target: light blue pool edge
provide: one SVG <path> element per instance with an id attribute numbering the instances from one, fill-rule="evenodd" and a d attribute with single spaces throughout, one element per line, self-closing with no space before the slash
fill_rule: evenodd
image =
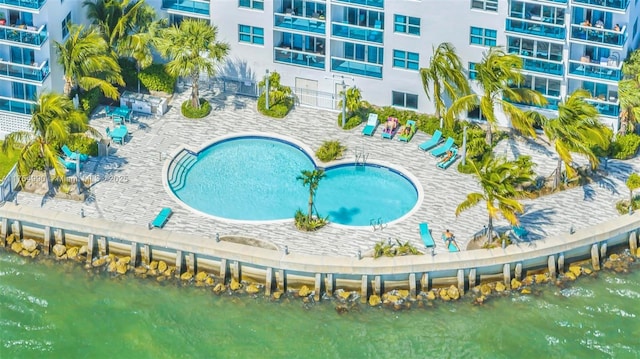
<path id="1" fill-rule="evenodd" d="M 227 223 L 240 224 L 251 224 L 255 225 L 266 224 L 289 223 L 293 222 L 293 218 L 289 219 L 271 220 L 239 220 L 215 216 L 205 212 L 195 209 L 188 205 L 176 196 L 169 184 L 169 168 L 173 159 L 181 152 L 185 150 L 197 154 L 199 154 L 214 145 L 230 140 L 245 138 L 262 138 L 276 140 L 288 144 L 301 150 L 312 162 L 314 166 L 326 169 L 334 168 L 349 165 L 354 165 L 354 162 L 346 159 L 338 160 L 325 164 L 319 163 L 314 157 L 314 151 L 308 146 L 294 138 L 284 135 L 266 132 L 243 132 L 220 136 L 197 149 L 187 145 L 181 145 L 173 151 L 168 154 L 162 168 L 162 183 L 163 187 L 173 201 L 186 210 L 199 215 L 219 221 Z M 411 210 L 404 215 L 397 219 L 387 223 L 387 226 L 398 223 L 413 215 L 422 205 L 424 197 L 424 192 L 420 181 L 410 172 L 401 166 L 396 165 L 383 161 L 376 161 L 372 160 L 367 162 L 367 165 L 386 167 L 409 181 L 417 192 L 417 198 L 416 203 Z M 371 226 L 351 226 L 330 222 L 327 226 L 356 230 L 366 230 L 371 231 Z"/>

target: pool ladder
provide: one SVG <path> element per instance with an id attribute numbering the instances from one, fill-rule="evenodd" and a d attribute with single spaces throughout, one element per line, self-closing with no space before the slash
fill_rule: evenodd
<path id="1" fill-rule="evenodd" d="M 382 218 L 380 217 L 376 219 L 370 219 L 370 224 L 373 228 L 374 231 L 378 230 L 382 230 L 387 227 L 387 223 L 383 222 Z"/>
<path id="2" fill-rule="evenodd" d="M 356 166 L 360 165 L 364 166 L 365 165 L 368 158 L 369 154 L 364 151 L 364 146 L 360 149 L 356 148 L 354 152 L 355 154 L 355 164 Z"/>

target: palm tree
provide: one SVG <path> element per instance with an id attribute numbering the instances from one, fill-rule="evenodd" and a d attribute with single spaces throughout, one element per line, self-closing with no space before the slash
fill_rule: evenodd
<path id="1" fill-rule="evenodd" d="M 106 97 L 117 99 L 119 95 L 118 91 L 114 84 L 125 85 L 120 73 L 121 69 L 113 53 L 97 27 L 84 28 L 78 25 L 70 25 L 68 38 L 62 43 L 54 42 L 58 55 L 58 62 L 63 67 L 65 84 L 64 89 L 64 94 L 70 96 L 71 92 L 78 87 L 87 91 L 98 87 Z"/>
<path id="2" fill-rule="evenodd" d="M 347 117 L 349 117 L 357 111 L 360 107 L 361 102 L 362 98 L 361 91 L 360 89 L 354 86 L 346 89 L 346 90 L 341 91 L 340 96 L 341 94 L 341 99 L 338 104 L 338 108 L 342 108 L 343 104 L 341 103 L 343 102 L 342 97 L 346 98 L 346 109 L 348 114 Z"/>
<path id="3" fill-rule="evenodd" d="M 119 48 L 119 42 L 127 38 L 134 30 L 152 22 L 155 18 L 156 14 L 154 8 L 149 5 L 143 0 L 126 0 L 122 1 L 114 0 L 86 0 L 82 3 L 87 12 L 87 18 L 100 29 L 111 47 L 115 49 Z"/>
<path id="4" fill-rule="evenodd" d="M 162 31 L 162 35 L 157 47 L 162 56 L 168 59 L 167 72 L 173 76 L 185 76 L 190 77 L 192 83 L 191 100 L 191 107 L 200 108 L 198 81 L 202 70 L 210 76 L 214 76 L 217 64 L 227 56 L 229 51 L 229 44 L 217 40 L 218 34 L 218 28 L 202 20 L 187 19 L 181 22 L 179 26 L 175 25 Z"/>
<path id="5" fill-rule="evenodd" d="M 640 187 L 640 174 L 636 173 L 631 173 L 633 174 L 630 174 L 625 183 L 627 187 L 629 190 L 629 208 L 630 212 L 633 207 L 633 191 L 639 189 Z"/>
<path id="6" fill-rule="evenodd" d="M 320 180 L 326 177 L 326 175 L 323 169 L 314 169 L 313 171 L 307 170 L 301 171 L 301 175 L 297 176 L 296 180 L 301 180 L 304 187 L 309 186 L 308 212 L 307 217 L 309 224 L 312 219 L 312 214 L 315 195 L 319 185 Z"/>
<path id="7" fill-rule="evenodd" d="M 620 125 L 619 134 L 624 135 L 629 132 L 633 132 L 636 124 L 640 122 L 640 78 L 627 78 L 618 82 L 618 90 L 620 105 Z"/>
<path id="8" fill-rule="evenodd" d="M 433 54 L 430 59 L 428 67 L 419 69 L 425 93 L 428 99 L 434 101 L 435 107 L 435 113 L 437 117 L 441 118 L 445 117 L 446 107 L 443 97 L 444 94 L 452 101 L 463 95 L 468 95 L 470 92 L 469 84 L 462 70 L 463 66 L 461 60 L 457 54 L 454 46 L 450 43 L 445 42 L 433 49 Z M 452 128 L 452 123 L 447 123 L 448 128 Z M 430 90 L 433 86 L 433 91 Z"/>
<path id="9" fill-rule="evenodd" d="M 149 66 L 153 63 L 153 49 L 156 45 L 158 41 L 160 32 L 167 24 L 167 19 L 162 19 L 148 23 L 136 29 L 130 35 L 118 43 L 118 47 L 117 52 L 123 56 L 132 58 L 136 61 L 137 77 L 137 82 L 138 92 L 140 92 L 140 83 L 139 74 L 141 70 Z"/>
<path id="10" fill-rule="evenodd" d="M 473 192 L 468 194 L 466 199 L 456 207 L 456 217 L 462 212 L 484 201 L 486 205 L 488 216 L 488 226 L 487 237 L 490 243 L 493 239 L 493 220 L 502 216 L 512 225 L 519 225 L 517 214 L 524 213 L 524 207 L 517 198 L 527 197 L 527 192 L 522 189 L 524 184 L 532 181 L 534 174 L 531 168 L 520 167 L 516 161 L 508 161 L 502 157 L 487 156 L 479 163 L 469 160 L 473 170 L 473 174 L 479 182 L 482 192 Z"/>
<path id="11" fill-rule="evenodd" d="M 54 169 L 54 179 L 62 179 L 65 174 L 65 168 L 58 158 L 59 146 L 67 141 L 74 131 L 84 132 L 88 130 L 94 133 L 96 132 L 87 125 L 87 119 L 85 114 L 75 109 L 72 101 L 62 94 L 48 93 L 40 96 L 34 107 L 30 122 L 31 132 L 24 131 L 14 132 L 6 136 L 5 140 L 2 144 L 2 152 L 6 152 L 10 148 L 20 148 L 20 155 L 18 161 L 18 170 L 21 177 L 28 175 L 32 170 L 44 164 L 44 170 L 47 183 L 48 193 L 52 194 L 51 174 L 49 170 Z"/>
<path id="12" fill-rule="evenodd" d="M 522 61 L 519 56 L 507 53 L 501 48 L 491 48 L 484 56 L 481 62 L 476 65 L 477 76 L 476 80 L 482 89 L 482 94 L 471 94 L 458 98 L 452 105 L 446 115 L 446 120 L 450 123 L 464 111 L 469 111 L 479 108 L 481 113 L 488 122 L 486 140 L 490 146 L 492 142 L 492 130 L 497 124 L 496 110 L 501 108 L 511 122 L 511 126 L 523 135 L 535 137 L 534 122 L 532 111 L 525 111 L 513 104 L 515 103 L 541 106 L 546 105 L 547 101 L 541 93 L 527 88 L 520 88 L 525 82 L 525 76 L 521 73 Z"/>
<path id="13" fill-rule="evenodd" d="M 269 106 L 279 104 L 291 98 L 292 91 L 290 87 L 281 85 L 280 81 L 281 77 L 279 73 L 274 71 L 268 75 L 269 83 L 269 89 L 267 89 L 269 92 Z M 258 85 L 261 89 L 262 88 L 266 87 L 266 79 L 261 80 Z"/>
<path id="14" fill-rule="evenodd" d="M 596 168 L 599 162 L 597 156 L 594 152 L 594 145 L 604 148 L 608 148 L 609 140 L 605 128 L 599 120 L 599 110 L 584 100 L 591 95 L 585 90 L 576 91 L 558 106 L 558 118 L 543 122 L 543 129 L 546 135 L 552 143 L 559 157 L 554 180 L 554 189 L 559 185 L 562 166 L 564 162 L 568 178 L 574 177 L 576 173 L 572 166 L 573 158 L 571 153 L 578 153 L 586 156 L 592 167 Z"/>

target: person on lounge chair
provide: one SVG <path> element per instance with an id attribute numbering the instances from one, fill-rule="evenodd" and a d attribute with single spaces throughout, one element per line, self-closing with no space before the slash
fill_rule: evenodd
<path id="1" fill-rule="evenodd" d="M 445 243 L 447 247 L 447 249 L 452 242 L 453 244 L 453 242 L 455 238 L 452 232 L 447 229 L 446 230 L 444 234 L 445 239 Z"/>
<path id="2" fill-rule="evenodd" d="M 453 152 L 450 150 L 448 151 L 447 151 L 444 157 L 441 161 L 443 163 L 447 161 L 453 156 Z"/>
<path id="3" fill-rule="evenodd" d="M 401 132 L 401 135 L 406 136 L 410 135 L 411 131 L 411 130 L 410 126 L 404 126 Z"/>

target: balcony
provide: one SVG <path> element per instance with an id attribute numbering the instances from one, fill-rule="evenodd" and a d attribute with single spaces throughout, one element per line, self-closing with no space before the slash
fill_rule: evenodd
<path id="1" fill-rule="evenodd" d="M 381 79 L 382 77 L 382 65 L 349 59 L 335 57 L 331 57 L 331 71 L 351 74 L 361 76 L 376 78 Z"/>
<path id="2" fill-rule="evenodd" d="M 35 47 L 39 49 L 48 39 L 48 33 L 45 25 L 42 25 L 39 29 L 34 27 L 28 26 L 24 28 L 10 26 L 0 25 L 0 42 L 10 42 L 10 45 L 16 46 L 27 45 L 26 47 Z"/>
<path id="3" fill-rule="evenodd" d="M 380 44 L 384 43 L 383 42 L 383 33 L 382 29 L 372 29 L 368 27 L 359 26 L 340 23 L 335 23 L 335 21 L 332 25 L 332 36 L 356 40 L 372 42 Z"/>
<path id="4" fill-rule="evenodd" d="M 621 66 L 617 67 L 609 67 L 607 61 L 605 58 L 603 63 L 594 63 L 570 60 L 569 63 L 569 74 L 583 77 L 587 77 L 591 79 L 597 79 L 618 82 L 622 77 Z"/>
<path id="5" fill-rule="evenodd" d="M 364 6 L 378 8 L 383 9 L 384 7 L 384 0 L 333 0 L 337 3 L 344 3 L 356 5 L 362 5 Z"/>
<path id="6" fill-rule="evenodd" d="M 27 65 L 5 61 L 0 59 L 0 77 L 7 77 L 14 81 L 15 79 L 22 80 L 27 80 L 23 82 L 40 84 L 47 78 L 50 72 L 48 60 L 39 65 Z"/>
<path id="7" fill-rule="evenodd" d="M 573 4 L 574 3 L 589 5 L 595 7 L 612 9 L 625 11 L 629 4 L 629 0 L 573 0 Z"/>
<path id="8" fill-rule="evenodd" d="M 521 57 L 523 61 L 523 69 L 527 71 L 531 71 L 545 74 L 549 74 L 558 76 L 562 76 L 564 71 L 564 65 L 561 63 L 526 57 Z"/>
<path id="9" fill-rule="evenodd" d="M 549 24 L 542 22 L 526 20 L 506 19 L 506 31 L 515 32 L 515 33 L 531 35 L 556 39 L 561 40 L 565 40 L 565 27 L 563 26 Z"/>
<path id="10" fill-rule="evenodd" d="M 37 102 L 31 101 L 18 99 L 0 96 L 0 111 L 4 111 L 14 113 L 30 115 L 32 112 Z"/>
<path id="11" fill-rule="evenodd" d="M 547 104 L 543 106 L 539 106 L 534 104 L 522 102 L 513 101 L 505 98 L 505 100 L 516 105 L 532 108 L 538 108 L 557 111 L 558 110 L 558 106 L 561 100 L 560 101 L 559 93 L 558 96 L 544 95 L 545 99 L 547 100 Z"/>
<path id="12" fill-rule="evenodd" d="M 619 105 L 616 98 L 610 98 L 608 102 L 604 98 L 604 94 L 599 97 L 601 98 L 587 99 L 585 101 L 591 104 L 598 110 L 601 115 L 613 117 L 619 117 Z"/>
<path id="13" fill-rule="evenodd" d="M 21 8 L 32 9 L 38 9 L 38 10 L 42 8 L 46 2 L 46 0 L 0 0 L 0 5 L 4 5 Z"/>
<path id="14" fill-rule="evenodd" d="M 162 5 L 162 9 L 166 9 L 168 13 L 185 14 L 188 16 L 191 16 L 204 18 L 208 18 L 210 14 L 210 1 L 194 0 L 163 0 Z"/>
<path id="15" fill-rule="evenodd" d="M 578 40 L 583 42 L 594 43 L 597 45 L 620 47 L 624 46 L 627 36 L 626 26 L 622 27 L 621 31 L 617 31 L 596 27 L 577 24 L 571 24 L 571 40 Z"/>
<path id="16" fill-rule="evenodd" d="M 274 62 L 279 63 L 284 63 L 301 66 L 324 70 L 326 58 L 323 53 L 317 53 L 293 50 L 285 47 L 276 47 L 274 50 Z"/>
<path id="17" fill-rule="evenodd" d="M 274 27 L 279 28 L 291 29 L 296 30 L 309 32 L 317 34 L 325 34 L 326 28 L 326 22 L 324 18 L 320 19 L 319 17 L 307 17 L 297 16 L 290 14 L 274 14 Z"/>

